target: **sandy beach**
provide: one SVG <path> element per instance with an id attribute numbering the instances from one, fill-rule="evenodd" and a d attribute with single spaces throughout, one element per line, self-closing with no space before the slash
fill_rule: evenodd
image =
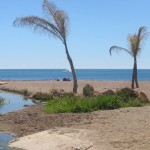
<path id="1" fill-rule="evenodd" d="M 26 89 L 31 92 L 33 93 L 40 92 L 49 92 L 53 90 L 53 89 L 58 90 L 64 89 L 67 93 L 68 92 L 72 91 L 73 83 L 72 81 L 55 81 L 51 80 L 49 81 L 0 81 L 6 83 L 1 85 L 0 84 L 0 89 L 6 88 L 12 90 L 19 90 Z M 88 80 L 79 80 L 78 83 L 78 94 L 82 94 L 83 87 L 87 84 L 91 84 L 94 88 L 96 91 L 103 92 L 110 89 L 114 90 L 126 87 L 131 87 L 131 82 L 127 81 L 100 81 L 94 80 L 96 81 Z M 140 88 L 135 90 L 140 90 L 145 92 L 150 99 L 150 82 L 146 81 L 140 81 L 139 84 Z"/>
<path id="2" fill-rule="evenodd" d="M 15 112 L 8 113 L 0 117 L 0 131 L 7 131 L 21 138 L 15 142 L 11 144 L 12 147 L 16 147 L 21 148 L 28 150 L 36 149 L 39 150 L 53 150 L 51 149 L 60 150 L 73 150 L 76 148 L 80 147 L 80 150 L 144 150 L 149 150 L 150 144 L 150 114 L 150 106 L 141 107 L 133 108 L 123 108 L 115 110 L 110 110 L 98 111 L 90 113 L 81 113 L 73 114 L 75 113 L 50 114 L 43 112 L 43 106 L 32 106 L 19 111 Z M 63 89 L 66 91 L 71 91 L 72 87 L 72 82 L 54 81 L 1 81 L 6 83 L 0 86 L 1 89 L 5 88 L 19 90 L 23 89 L 27 89 L 33 93 L 41 91 L 42 92 L 48 92 L 54 89 L 58 90 Z M 78 94 L 81 94 L 83 86 L 87 83 L 93 85 L 96 91 L 102 92 L 111 89 L 117 89 L 125 87 L 130 87 L 130 82 L 118 81 L 78 81 Z M 150 99 L 150 82 L 139 82 L 140 90 L 144 91 Z M 52 146 L 52 149 L 49 148 Z"/>

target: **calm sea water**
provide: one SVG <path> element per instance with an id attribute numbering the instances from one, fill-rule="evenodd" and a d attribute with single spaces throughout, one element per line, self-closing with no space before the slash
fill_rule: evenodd
<path id="1" fill-rule="evenodd" d="M 66 77 L 72 79 L 71 71 L 70 73 L 68 70 L 62 69 L 0 69 L 0 80 L 56 80 L 57 78 L 62 79 Z M 78 81 L 79 80 L 115 80 L 117 81 L 122 80 L 127 81 L 131 80 L 132 72 L 132 70 L 128 69 L 77 69 L 76 72 Z M 150 81 L 150 69 L 139 69 L 138 72 L 138 79 L 141 81 Z"/>

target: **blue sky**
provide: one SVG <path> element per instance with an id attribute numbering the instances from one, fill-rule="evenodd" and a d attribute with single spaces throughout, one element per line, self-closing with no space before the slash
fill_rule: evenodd
<path id="1" fill-rule="evenodd" d="M 150 32 L 150 23 L 149 12 L 150 0 L 52 0 L 59 8 L 63 9 L 68 13 L 70 20 L 68 42 L 69 51 L 74 63 L 75 68 L 96 68 L 100 69 L 119 68 L 132 68 L 133 64 L 133 60 L 130 56 L 123 52 L 118 54 L 114 53 L 111 57 L 108 51 L 111 46 L 116 45 L 126 48 L 130 48 L 127 41 L 127 35 L 136 33 L 139 27 L 145 25 Z M 1 0 L 0 7 L 0 45 L 1 56 L 0 63 L 0 69 L 39 68 L 69 68 L 69 64 L 66 57 L 64 46 L 60 41 L 41 34 L 36 34 L 27 28 L 17 28 L 12 25 L 14 20 L 18 17 L 33 15 L 43 17 L 42 6 L 43 0 Z M 150 69 L 150 37 L 145 41 L 142 52 L 138 58 L 138 68 L 146 68 Z"/>

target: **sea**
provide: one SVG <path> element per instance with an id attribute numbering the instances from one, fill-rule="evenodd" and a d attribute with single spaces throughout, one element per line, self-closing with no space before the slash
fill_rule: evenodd
<path id="1" fill-rule="evenodd" d="M 72 79 L 72 72 L 66 69 L 0 69 L 0 80 L 56 80 L 59 78 L 61 81 L 63 78 L 67 78 Z M 79 80 L 105 80 L 124 81 L 130 81 L 132 76 L 132 69 L 76 69 L 76 73 L 78 81 Z M 141 81 L 150 81 L 150 69 L 138 69 L 138 80 Z"/>

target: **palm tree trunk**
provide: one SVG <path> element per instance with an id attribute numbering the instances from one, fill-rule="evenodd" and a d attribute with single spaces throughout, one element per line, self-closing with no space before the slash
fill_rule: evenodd
<path id="1" fill-rule="evenodd" d="M 135 64 L 133 67 L 132 77 L 132 81 L 131 88 L 134 89 L 134 83 L 135 71 Z"/>
<path id="2" fill-rule="evenodd" d="M 135 81 L 136 71 L 136 57 L 134 57 L 134 63 L 133 67 L 132 80 L 131 88 L 134 89 L 134 84 L 136 80 Z"/>
<path id="3" fill-rule="evenodd" d="M 137 61 L 135 56 L 135 78 L 136 88 L 139 88 L 138 80 L 137 79 Z"/>
<path id="4" fill-rule="evenodd" d="M 64 40 L 64 44 L 66 52 L 67 58 L 69 62 L 72 73 L 73 79 L 73 84 L 74 82 L 73 87 L 73 92 L 76 93 L 77 93 L 77 87 L 78 89 L 77 81 L 76 74 L 73 63 L 68 50 L 66 40 Z"/>

